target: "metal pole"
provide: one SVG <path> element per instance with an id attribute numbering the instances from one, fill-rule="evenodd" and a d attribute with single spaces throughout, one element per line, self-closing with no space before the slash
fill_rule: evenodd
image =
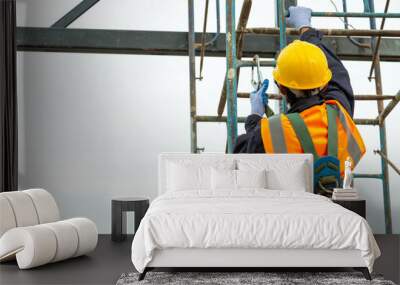
<path id="1" fill-rule="evenodd" d="M 51 26 L 51 28 L 66 28 L 87 11 L 95 5 L 95 4 L 99 2 L 99 0 L 83 0 L 72 9 L 60 19 Z"/>
<path id="2" fill-rule="evenodd" d="M 400 100 L 400 98 L 398 99 L 396 98 L 400 95 L 395 96 L 391 95 L 384 95 L 380 96 L 374 95 L 365 95 L 359 94 L 361 95 L 354 95 L 354 99 L 360 101 L 367 101 L 386 100 Z M 270 100 L 271 99 L 275 99 L 280 100 L 283 96 L 279 94 L 270 93 L 266 93 Z M 237 95 L 238 98 L 249 98 L 250 94 L 251 93 L 245 92 L 238 92 Z M 391 106 L 391 103 L 389 103 L 388 108 L 390 104 Z M 391 107 L 390 112 L 392 108 Z"/>
<path id="3" fill-rule="evenodd" d="M 226 122 L 228 121 L 228 117 L 224 116 L 217 116 L 201 115 L 197 115 L 195 118 L 196 122 Z M 378 125 L 378 120 L 374 119 L 356 119 L 358 118 L 354 119 L 354 122 L 359 125 Z M 240 123 L 244 123 L 246 119 L 246 117 L 237 117 L 237 122 Z"/>
<path id="4" fill-rule="evenodd" d="M 286 33 L 286 29 L 285 8 L 285 0 L 277 0 L 277 12 L 279 28 L 280 44 L 280 51 L 282 51 L 285 47 L 287 43 Z M 287 104 L 286 99 L 284 96 L 283 98 L 280 102 L 279 107 L 280 105 L 280 112 L 282 113 L 286 113 L 287 109 Z"/>
<path id="5" fill-rule="evenodd" d="M 207 24 L 208 14 L 209 0 L 206 0 L 204 16 L 203 25 L 203 30 L 201 40 L 201 49 L 200 54 L 201 52 L 200 65 L 200 74 L 198 79 L 202 80 L 203 78 L 203 68 L 204 60 L 206 45 L 205 39 L 206 35 Z"/>
<path id="6" fill-rule="evenodd" d="M 385 228 L 387 234 L 391 234 L 392 232 L 391 204 L 389 182 L 389 176 L 388 165 L 381 155 L 382 180 L 383 192 L 384 207 L 385 215 Z M 380 58 L 378 53 L 375 60 L 374 70 L 375 72 L 375 78 L 376 94 L 381 97 L 382 93 L 382 82 L 380 64 Z M 383 155 L 387 156 L 387 151 L 386 130 L 385 121 L 383 120 L 379 122 L 379 132 L 381 151 Z M 374 12 L 374 0 L 364 0 L 365 9 L 370 12 Z M 379 100 L 381 101 L 377 101 L 378 111 L 379 114 L 382 114 L 384 108 L 383 101 Z M 376 30 L 376 21 L 374 18 L 370 18 L 370 24 L 371 30 Z M 371 47 L 376 48 L 376 44 L 375 37 L 371 37 Z"/>
<path id="7" fill-rule="evenodd" d="M 217 29 L 216 33 L 212 39 L 210 41 L 206 42 L 206 46 L 208 46 L 212 44 L 216 41 L 220 34 L 220 11 L 219 0 L 216 0 L 216 23 Z"/>
<path id="8" fill-rule="evenodd" d="M 244 0 L 238 22 L 237 29 L 240 30 L 246 27 L 251 9 L 252 4 L 252 0 Z M 225 78 L 221 92 L 217 112 L 218 116 L 222 116 L 223 113 L 225 108 L 226 102 L 226 78 Z M 236 36 L 236 47 L 237 59 L 241 59 L 242 57 L 242 52 L 244 40 L 244 34 L 242 33 L 237 33 Z M 237 80 L 239 80 L 240 74 L 240 70 L 237 70 Z"/>
<path id="9" fill-rule="evenodd" d="M 378 179 L 382 179 L 382 175 L 380 174 L 362 174 L 354 173 L 353 176 L 353 178 L 369 178 Z"/>
<path id="10" fill-rule="evenodd" d="M 400 18 L 400 13 L 371 13 L 367 12 L 363 13 L 355 12 L 313 12 L 311 13 L 312 17 L 345 17 L 372 18 Z M 286 12 L 285 15 L 287 14 Z"/>
<path id="11" fill-rule="evenodd" d="M 370 48 L 370 45 L 368 44 L 361 43 L 349 36 L 347 36 L 350 42 L 359 47 L 368 48 Z M 342 2 L 343 12 L 347 13 L 347 0 L 342 0 Z M 345 29 L 348 29 L 349 27 L 348 19 L 346 15 L 344 18 L 344 25 Z"/>
<path id="12" fill-rule="evenodd" d="M 354 119 L 355 124 L 360 125 L 379 125 L 379 120 L 377 119 Z"/>
<path id="13" fill-rule="evenodd" d="M 363 36 L 368 37 L 372 36 L 395 37 L 400 37 L 400 30 L 382 30 L 360 29 L 351 30 L 339 29 L 317 29 L 327 36 Z M 280 29 L 276 28 L 259 28 L 247 28 L 243 30 L 237 31 L 240 32 L 255 34 L 259 34 L 276 35 L 280 34 Z M 300 31 L 298 29 L 290 28 L 286 28 L 286 35 L 299 35 Z"/>
<path id="14" fill-rule="evenodd" d="M 390 113 L 400 101 L 400 92 L 399 90 L 397 94 L 393 99 L 383 110 L 379 115 L 378 118 L 380 122 L 383 122 Z"/>
<path id="15" fill-rule="evenodd" d="M 191 142 L 191 153 L 197 153 L 197 127 L 195 118 L 196 114 L 196 91 L 195 58 L 195 50 L 194 46 L 195 42 L 194 17 L 194 0 L 188 0 L 188 20 L 189 18 L 188 27 L 188 45 L 189 63 L 190 97 L 190 108 Z"/>
<path id="16" fill-rule="evenodd" d="M 232 153 L 236 142 L 237 136 L 237 83 L 236 50 L 236 42 L 235 19 L 235 0 L 227 0 L 226 3 L 226 75 L 227 105 L 227 131 L 228 153 Z"/>
<path id="17" fill-rule="evenodd" d="M 375 154 L 379 154 L 382 158 L 383 159 L 389 164 L 398 175 L 400 175 L 400 170 L 392 161 L 388 159 L 386 155 L 385 155 L 379 150 L 375 150 L 374 152 Z"/>
<path id="18" fill-rule="evenodd" d="M 237 60 L 237 67 L 251 67 L 256 66 L 256 63 L 252 60 Z M 276 63 L 274 62 L 276 61 L 260 61 L 260 66 L 267 67 L 274 67 Z"/>
<path id="19" fill-rule="evenodd" d="M 383 37 L 379 36 L 376 43 L 373 53 L 372 63 L 371 65 L 369 74 L 368 79 L 370 80 L 372 79 L 372 75 L 376 59 L 376 58 L 378 54 L 382 38 Z M 385 10 L 385 14 L 388 10 L 390 2 L 390 0 L 387 0 L 385 5 L 384 12 Z M 380 29 L 381 30 L 383 30 L 385 23 L 386 18 L 383 18 L 381 22 Z"/>
<path id="20" fill-rule="evenodd" d="M 206 122 L 210 123 L 217 122 L 225 122 L 225 124 L 228 120 L 229 119 L 225 116 L 211 116 L 205 115 L 203 116 L 196 116 L 196 121 L 199 122 Z M 237 117 L 237 122 L 240 123 L 244 123 L 247 117 Z"/>

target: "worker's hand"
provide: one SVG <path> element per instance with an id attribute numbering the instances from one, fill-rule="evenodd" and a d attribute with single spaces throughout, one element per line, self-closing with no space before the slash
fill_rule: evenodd
<path id="1" fill-rule="evenodd" d="M 265 79 L 263 83 L 259 89 L 250 93 L 251 111 L 252 114 L 256 114 L 260 116 L 263 116 L 265 112 L 265 107 L 268 101 L 267 102 L 268 96 L 264 93 L 267 91 L 269 83 L 268 79 Z"/>
<path id="2" fill-rule="evenodd" d="M 300 30 L 301 29 L 307 27 L 311 27 L 311 14 L 312 10 L 310 8 L 298 6 L 291 6 L 288 8 L 289 12 L 288 16 L 286 18 L 286 22 L 288 26 L 288 27 L 292 27 Z"/>

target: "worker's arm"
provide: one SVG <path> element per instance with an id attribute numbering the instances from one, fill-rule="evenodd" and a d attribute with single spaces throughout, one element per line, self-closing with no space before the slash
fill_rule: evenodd
<path id="1" fill-rule="evenodd" d="M 329 67 L 332 73 L 332 78 L 329 82 L 325 93 L 324 99 L 333 99 L 339 101 L 343 107 L 347 110 L 351 117 L 353 117 L 354 107 L 354 96 L 350 81 L 349 75 L 346 69 L 340 60 L 327 46 L 322 43 L 323 34 L 319 31 L 315 29 L 311 28 L 303 28 L 300 40 L 306 41 L 316 45 L 324 52 L 327 58 Z"/>
<path id="2" fill-rule="evenodd" d="M 246 133 L 239 136 L 235 145 L 234 149 L 234 153 L 265 153 L 261 135 L 261 116 L 257 114 L 252 114 L 247 117 L 245 124 Z"/>
<path id="3" fill-rule="evenodd" d="M 299 29 L 300 33 L 301 33 L 300 40 L 308 42 L 318 46 L 323 51 L 327 58 L 329 67 L 332 73 L 332 79 L 328 84 L 327 89 L 324 93 L 324 99 L 333 99 L 339 101 L 343 107 L 347 110 L 349 114 L 353 117 L 354 107 L 354 96 L 350 81 L 349 74 L 338 57 L 326 46 L 322 42 L 323 34 L 319 31 L 311 27 L 311 9 L 304 7 L 296 6 L 291 6 L 289 9 L 289 14 L 287 18 L 287 22 L 288 26 Z"/>
<path id="4" fill-rule="evenodd" d="M 234 153 L 265 153 L 261 136 L 260 125 L 262 116 L 265 114 L 265 103 L 263 98 L 268 87 L 268 80 L 264 80 L 262 86 L 257 90 L 250 93 L 251 113 L 247 118 L 245 123 L 245 127 L 246 133 L 239 136 L 235 145 L 234 149 Z"/>

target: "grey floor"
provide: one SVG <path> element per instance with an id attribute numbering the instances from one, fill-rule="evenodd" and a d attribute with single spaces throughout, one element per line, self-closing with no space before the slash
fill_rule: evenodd
<path id="1" fill-rule="evenodd" d="M 121 243 L 112 243 L 109 235 L 100 235 L 97 249 L 89 255 L 44 266 L 28 270 L 19 270 L 15 262 L 9 262 L 0 265 L 0 285 L 17 284 L 115 284 L 121 274 L 125 272 L 130 272 L 135 271 L 130 260 L 130 252 L 131 238 Z M 382 251 L 382 257 L 376 261 L 374 271 L 383 274 L 385 278 L 393 281 L 396 283 L 400 283 L 400 235 L 376 235 L 375 237 Z"/>

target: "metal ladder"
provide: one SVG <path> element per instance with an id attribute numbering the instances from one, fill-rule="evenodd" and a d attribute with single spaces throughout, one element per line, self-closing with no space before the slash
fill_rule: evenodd
<path id="1" fill-rule="evenodd" d="M 194 13 L 193 0 L 188 0 L 189 16 L 189 51 L 191 123 L 191 151 L 196 154 L 200 150 L 197 145 L 197 122 L 227 122 L 227 152 L 232 153 L 237 137 L 237 124 L 244 122 L 246 118 L 237 116 L 237 98 L 249 98 L 249 93 L 237 93 L 237 85 L 241 67 L 255 66 L 254 61 L 242 60 L 242 51 L 245 35 L 250 34 L 258 34 L 279 35 L 279 41 L 280 51 L 287 45 L 287 36 L 298 35 L 298 31 L 286 28 L 285 19 L 288 6 L 297 5 L 297 0 L 275 0 L 277 28 L 246 28 L 253 0 L 244 0 L 240 15 L 237 30 L 235 20 L 235 0 L 226 0 L 226 75 L 219 102 L 217 116 L 197 116 L 196 111 L 196 88 L 195 63 L 196 49 L 200 46 L 195 44 L 194 19 Z M 355 100 L 376 100 L 379 115 L 375 118 L 369 119 L 354 119 L 355 123 L 359 125 L 379 126 L 380 150 L 376 151 L 381 157 L 381 173 L 373 174 L 358 173 L 353 176 L 357 178 L 367 178 L 380 179 L 382 183 L 384 203 L 386 233 L 392 233 L 391 207 L 388 168 L 388 164 L 392 166 L 395 171 L 400 172 L 387 157 L 387 147 L 385 119 L 394 108 L 400 100 L 400 92 L 395 95 L 382 95 L 382 82 L 379 55 L 379 48 L 382 36 L 400 36 L 400 31 L 384 30 L 385 18 L 400 18 L 400 13 L 388 13 L 389 1 L 387 0 L 384 13 L 374 13 L 374 0 L 363 0 L 364 12 L 356 13 L 346 11 L 346 0 L 343 0 L 344 12 L 313 12 L 312 17 L 345 17 L 345 29 L 319 29 L 327 35 L 347 36 L 354 44 L 358 43 L 350 36 L 371 36 L 370 45 L 372 52 L 371 75 L 373 70 L 376 76 L 369 78 L 375 80 L 376 90 L 376 95 L 355 95 Z M 348 30 L 347 17 L 362 17 L 370 19 L 370 30 Z M 286 103 L 283 97 L 278 94 L 268 94 L 270 99 L 280 100 L 280 112 L 286 112 Z M 275 62 L 272 60 L 260 62 L 262 66 L 274 66 Z M 382 18 L 381 28 L 377 31 L 375 18 Z M 227 117 L 222 116 L 226 104 L 227 106 Z M 382 100 L 391 100 L 385 108 Z"/>

